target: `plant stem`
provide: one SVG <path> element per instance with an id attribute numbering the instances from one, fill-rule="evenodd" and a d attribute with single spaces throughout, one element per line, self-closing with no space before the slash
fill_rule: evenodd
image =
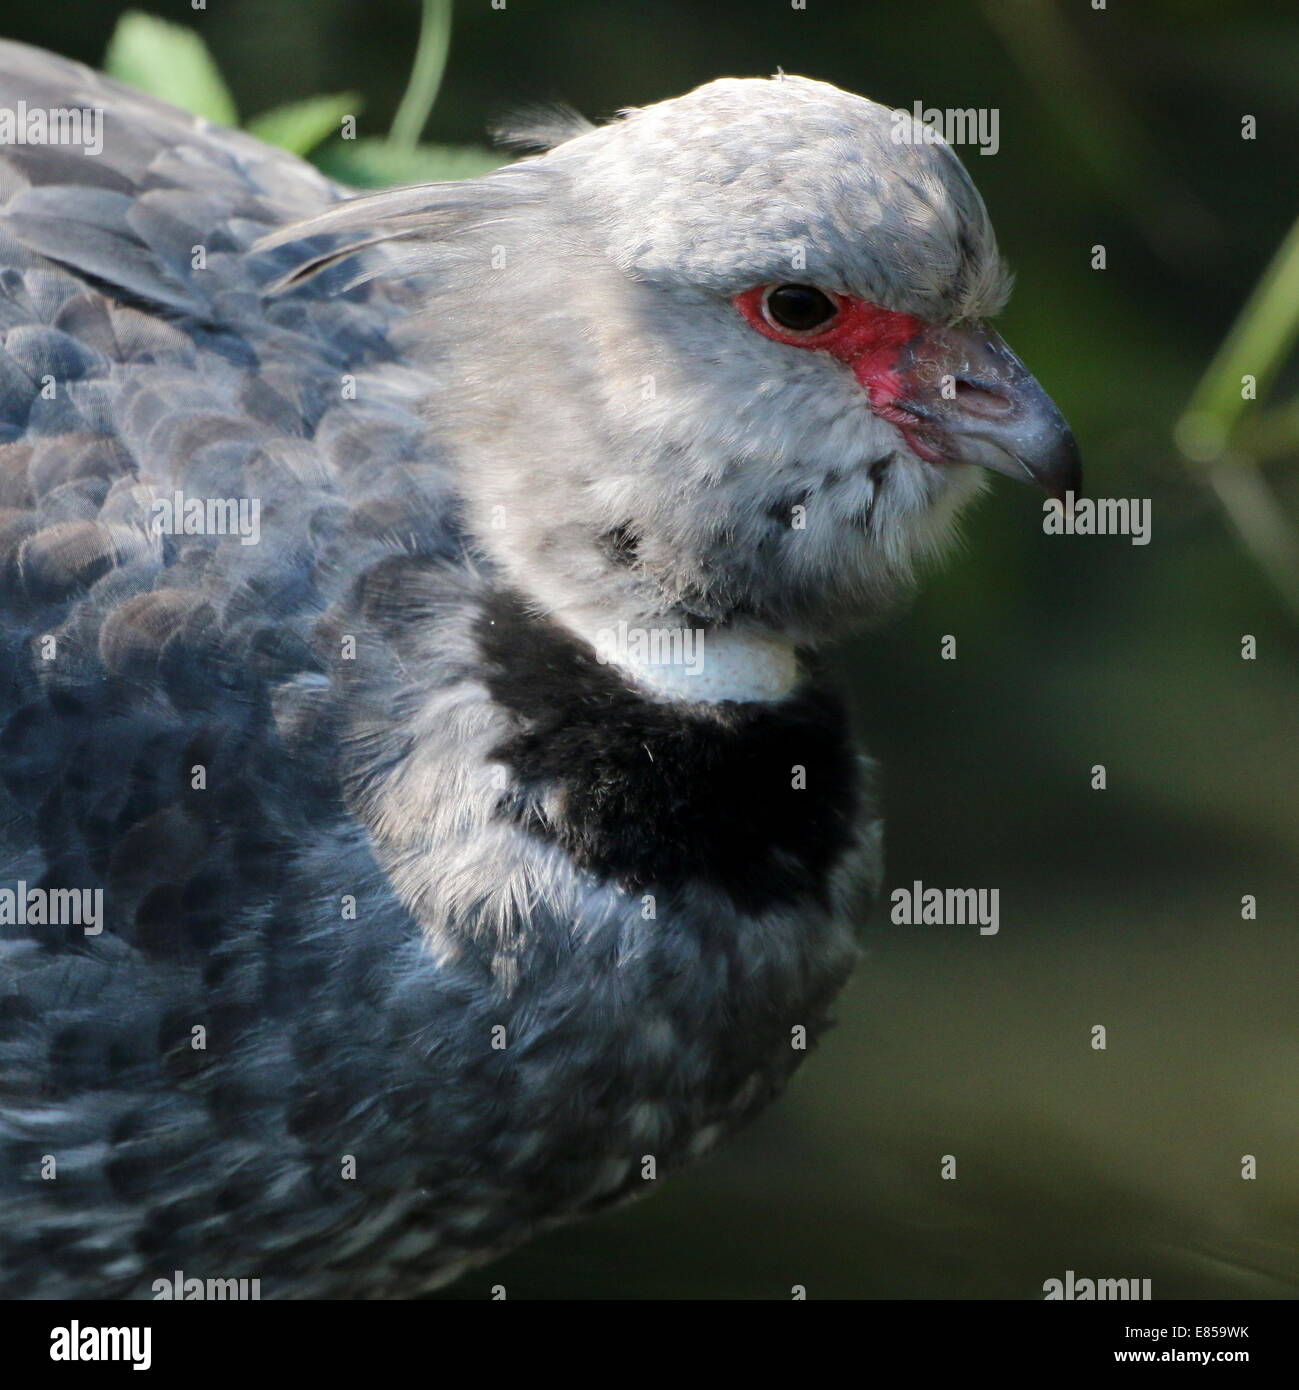
<path id="1" fill-rule="evenodd" d="M 409 149 L 414 148 L 427 121 L 440 87 L 448 54 L 452 15 L 452 0 L 422 0 L 422 13 L 419 39 L 409 81 L 394 118 L 389 137 L 391 144 Z"/>
<path id="2" fill-rule="evenodd" d="M 1295 616 L 1299 618 L 1299 541 L 1262 473 L 1251 461 L 1241 461 L 1228 457 L 1208 471 L 1208 480 L 1243 543 Z"/>
<path id="3" fill-rule="evenodd" d="M 1241 422 L 1249 401 L 1242 396 L 1242 376 L 1255 377 L 1254 400 L 1259 398 L 1299 336 L 1299 224 L 1296 220 L 1202 377 L 1174 430 L 1180 453 L 1202 472 L 1256 563 L 1271 580 L 1292 611 L 1299 618 L 1299 537 L 1258 465 L 1259 455 L 1284 453 L 1288 426 L 1291 441 L 1299 441 L 1299 411 L 1294 404 L 1275 410 L 1248 425 Z"/>
<path id="4" fill-rule="evenodd" d="M 1176 427 L 1179 445 L 1186 456 L 1199 463 L 1216 464 L 1226 455 L 1233 431 L 1249 402 L 1242 397 L 1242 376 L 1253 375 L 1256 381 L 1255 397 L 1262 398 L 1266 386 L 1299 336 L 1299 220 L 1295 221 L 1201 379 Z"/>

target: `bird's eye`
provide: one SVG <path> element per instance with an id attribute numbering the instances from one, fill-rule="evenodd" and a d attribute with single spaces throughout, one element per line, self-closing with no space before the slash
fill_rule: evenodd
<path id="1" fill-rule="evenodd" d="M 767 317 L 775 325 L 791 332 L 809 332 L 822 328 L 839 313 L 837 304 L 821 290 L 811 286 L 796 284 L 781 284 L 766 291 L 763 303 Z"/>

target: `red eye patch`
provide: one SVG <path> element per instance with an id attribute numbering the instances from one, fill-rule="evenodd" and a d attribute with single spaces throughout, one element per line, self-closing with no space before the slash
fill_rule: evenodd
<path id="1" fill-rule="evenodd" d="M 773 322 L 764 310 L 764 301 L 772 286 L 757 286 L 734 297 L 733 304 L 750 325 L 766 337 L 790 346 L 826 352 L 849 367 L 867 392 L 874 412 L 891 419 L 891 406 L 903 387 L 890 371 L 903 347 L 925 329 L 925 324 L 913 316 L 881 308 L 862 299 L 836 294 L 827 295 L 836 304 L 838 312 L 824 327 L 806 332 L 789 332 Z"/>

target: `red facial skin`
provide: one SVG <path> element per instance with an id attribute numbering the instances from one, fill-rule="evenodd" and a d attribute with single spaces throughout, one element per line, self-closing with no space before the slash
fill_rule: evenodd
<path id="1" fill-rule="evenodd" d="M 909 389 L 895 367 L 905 347 L 924 331 L 926 324 L 913 316 L 884 309 L 857 298 L 821 291 L 838 306 L 838 312 L 824 327 L 808 332 L 789 332 L 768 319 L 763 308 L 764 297 L 771 286 L 757 286 L 734 297 L 733 304 L 750 325 L 766 337 L 793 347 L 826 352 L 849 367 L 865 390 L 873 413 L 898 427 L 912 451 L 929 462 L 939 462 L 941 455 L 916 434 L 917 417 L 900 406 Z"/>

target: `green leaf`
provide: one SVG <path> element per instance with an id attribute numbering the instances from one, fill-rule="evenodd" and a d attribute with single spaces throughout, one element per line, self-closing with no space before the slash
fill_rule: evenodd
<path id="1" fill-rule="evenodd" d="M 356 93 L 341 93 L 310 98 L 276 107 L 249 121 L 246 127 L 247 131 L 264 142 L 278 146 L 299 155 L 306 155 L 329 136 L 338 134 L 342 120 L 349 115 L 357 115 L 363 107 L 363 99 Z"/>
<path id="2" fill-rule="evenodd" d="M 237 125 L 236 109 L 229 91 L 202 39 L 194 32 L 137 11 L 128 11 L 120 18 L 108 45 L 104 66 L 107 74 L 150 94 L 222 125 Z"/>
<path id="3" fill-rule="evenodd" d="M 477 177 L 505 162 L 497 153 L 482 147 L 421 145 L 406 149 L 381 139 L 368 138 L 354 141 L 336 141 L 320 150 L 313 162 L 328 176 L 355 187 L 374 188 Z"/>

